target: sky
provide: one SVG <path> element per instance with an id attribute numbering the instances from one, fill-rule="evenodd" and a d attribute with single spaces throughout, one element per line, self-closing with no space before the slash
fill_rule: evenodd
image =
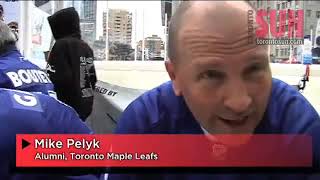
<path id="1" fill-rule="evenodd" d="M 0 3 L 3 7 L 4 11 L 4 19 L 6 23 L 13 22 L 11 21 L 15 21 L 19 22 L 19 18 L 20 18 L 18 14 L 17 16 L 17 11 L 18 13 L 20 9 L 19 2 L 0 2 Z"/>
<path id="2" fill-rule="evenodd" d="M 102 17 L 103 11 L 106 11 L 107 7 L 111 9 L 123 9 L 128 10 L 133 13 L 133 21 L 132 25 L 133 27 L 132 38 L 133 42 L 141 40 L 146 37 L 150 36 L 154 34 L 159 36 L 164 40 L 164 28 L 161 22 L 161 2 L 159 1 L 102 1 L 98 1 L 97 10 L 97 37 L 102 35 Z M 144 20 L 144 26 L 142 25 Z M 144 33 L 142 32 L 144 28 Z"/>

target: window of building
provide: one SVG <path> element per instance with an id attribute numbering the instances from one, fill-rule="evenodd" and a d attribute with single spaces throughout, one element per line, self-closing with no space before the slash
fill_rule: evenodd
<path id="1" fill-rule="evenodd" d="M 309 29 L 310 27 L 309 31 L 309 33 L 311 29 L 314 33 L 314 28 L 313 30 L 314 26 L 312 25 L 310 25 Z"/>
<path id="2" fill-rule="evenodd" d="M 287 55 L 287 49 L 284 49 L 284 55 Z"/>
<path id="3" fill-rule="evenodd" d="M 291 50 L 289 46 L 288 50 L 288 54 L 286 55 L 290 56 L 290 52 Z"/>
<path id="4" fill-rule="evenodd" d="M 280 10 L 280 4 L 277 4 L 277 10 Z"/>
<path id="5" fill-rule="evenodd" d="M 277 50 L 275 52 L 277 53 L 275 53 L 277 57 L 279 54 L 279 49 L 275 49 Z"/>
<path id="6" fill-rule="evenodd" d="M 316 17 L 319 18 L 320 18 L 320 11 L 316 11 Z"/>
<path id="7" fill-rule="evenodd" d="M 252 2 L 252 6 L 255 7 L 256 7 L 256 3 L 254 2 Z"/>
<path id="8" fill-rule="evenodd" d="M 282 9 L 285 9 L 286 7 L 286 3 L 284 1 L 282 4 Z"/>
<path id="9" fill-rule="evenodd" d="M 311 17 L 311 13 L 312 11 L 311 10 L 307 10 L 306 12 L 306 16 L 309 17 Z"/>

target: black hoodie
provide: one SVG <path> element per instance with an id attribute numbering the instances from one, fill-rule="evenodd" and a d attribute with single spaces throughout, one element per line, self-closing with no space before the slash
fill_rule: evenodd
<path id="1" fill-rule="evenodd" d="M 97 80 L 94 65 L 93 63 L 94 57 L 92 49 L 81 39 L 79 16 L 74 7 L 63 9 L 48 17 L 48 20 L 54 37 L 56 41 L 49 55 L 48 62 L 47 71 L 51 80 L 54 84 L 58 99 L 74 108 L 78 113 L 81 119 L 85 120 L 89 116 L 92 111 L 93 101 L 93 91 Z"/>

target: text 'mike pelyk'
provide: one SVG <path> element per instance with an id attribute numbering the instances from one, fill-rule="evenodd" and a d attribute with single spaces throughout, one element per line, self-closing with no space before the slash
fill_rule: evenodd
<path id="1" fill-rule="evenodd" d="M 66 139 L 66 141 L 55 140 L 48 138 L 46 139 L 35 139 L 34 145 L 36 150 L 37 149 L 39 148 L 46 149 L 61 149 L 65 147 L 69 149 L 69 148 L 84 149 L 90 151 L 88 150 L 96 149 L 100 149 L 100 141 L 99 141 L 95 139 L 89 140 L 84 139 L 80 140 L 76 140 L 71 138 Z"/>

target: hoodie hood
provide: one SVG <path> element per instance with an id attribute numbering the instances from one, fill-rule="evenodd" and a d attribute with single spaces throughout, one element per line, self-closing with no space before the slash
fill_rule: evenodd
<path id="1" fill-rule="evenodd" d="M 80 38 L 81 38 L 80 22 L 78 12 L 72 7 L 69 8 L 66 8 L 59 11 L 58 11 L 51 16 L 48 17 L 48 21 L 52 31 L 53 35 L 56 40 L 69 36 Z"/>

